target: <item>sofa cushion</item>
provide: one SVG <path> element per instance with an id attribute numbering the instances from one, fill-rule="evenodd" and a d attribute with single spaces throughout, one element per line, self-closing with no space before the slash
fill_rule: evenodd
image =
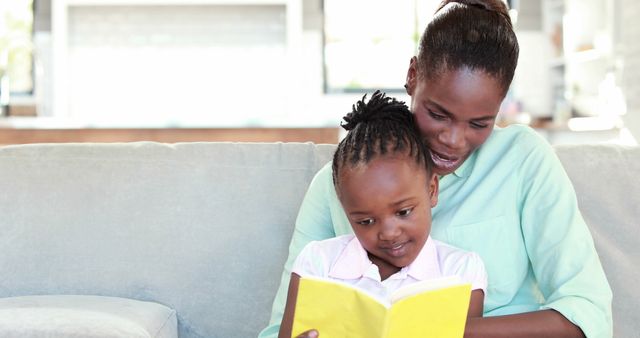
<path id="1" fill-rule="evenodd" d="M 4 298 L 0 299 L 0 337 L 44 337 L 51 338 L 64 337 L 115 338 L 119 337 L 136 338 L 150 337 L 164 338 L 177 337 L 177 323 L 175 311 L 163 305 L 122 298 L 93 296 L 53 295 L 51 296 L 29 296 Z"/>

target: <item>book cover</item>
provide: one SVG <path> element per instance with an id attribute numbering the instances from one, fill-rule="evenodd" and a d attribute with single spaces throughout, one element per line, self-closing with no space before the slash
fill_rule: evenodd
<path id="1" fill-rule="evenodd" d="M 322 338 L 332 338 L 359 337 L 402 338 L 413 337 L 450 338 L 463 337 L 471 291 L 471 284 L 463 283 L 455 276 L 418 282 L 398 289 L 387 299 L 378 299 L 365 291 L 344 283 L 315 277 L 301 277 L 296 302 L 293 324 L 292 336 L 313 328 L 318 329 Z"/>

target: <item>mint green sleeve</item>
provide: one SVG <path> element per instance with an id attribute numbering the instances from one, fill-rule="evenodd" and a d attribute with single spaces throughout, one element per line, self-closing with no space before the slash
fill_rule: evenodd
<path id="1" fill-rule="evenodd" d="M 289 248 L 289 254 L 282 273 L 280 286 L 273 303 L 269 326 L 260 333 L 258 337 L 277 337 L 284 310 L 292 266 L 301 250 L 311 241 L 331 238 L 336 236 L 332 220 L 332 207 L 337 201 L 332 181 L 331 162 L 322 168 L 315 176 L 310 184 L 302 203 L 297 217 L 294 231 Z"/>
<path id="2" fill-rule="evenodd" d="M 554 309 L 581 328 L 588 338 L 612 337 L 612 293 L 595 248 L 592 237 L 579 210 L 575 193 L 572 184 L 552 148 L 543 140 L 538 141 L 534 138 L 527 145 L 529 149 L 520 171 L 522 185 L 518 200 L 521 208 L 521 226 L 527 252 L 541 292 L 546 300 L 540 309 Z"/>

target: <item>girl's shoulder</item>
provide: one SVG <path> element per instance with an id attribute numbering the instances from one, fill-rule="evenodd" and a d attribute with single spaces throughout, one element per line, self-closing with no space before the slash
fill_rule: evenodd
<path id="1" fill-rule="evenodd" d="M 311 241 L 305 246 L 298 256 L 293 266 L 292 271 L 302 276 L 328 277 L 331 269 L 342 256 L 345 251 L 350 247 L 350 244 L 355 237 L 354 235 L 344 235 L 319 241 Z"/>
<path id="2" fill-rule="evenodd" d="M 457 270 L 471 264 L 477 264 L 477 262 L 483 263 L 480 256 L 474 252 L 462 249 L 447 243 L 432 239 L 442 268 Z"/>
<path id="3" fill-rule="evenodd" d="M 346 250 L 350 243 L 355 237 L 352 233 L 318 241 L 312 241 L 307 244 L 300 253 L 299 257 L 306 257 L 303 259 L 309 259 L 316 260 L 319 258 L 326 262 L 335 262 L 341 254 Z"/>
<path id="4" fill-rule="evenodd" d="M 310 247 L 310 250 L 317 251 L 340 252 L 344 250 L 344 248 L 356 237 L 352 234 L 346 234 L 348 235 L 343 235 L 318 241 L 312 241 L 308 243 L 306 247 Z"/>
<path id="5" fill-rule="evenodd" d="M 486 294 L 487 279 L 487 275 L 483 260 L 477 253 L 461 249 L 446 243 L 435 240 L 433 240 L 438 256 L 439 263 L 441 271 L 445 276 L 456 275 L 466 282 L 472 284 L 472 289 L 482 289 Z"/>

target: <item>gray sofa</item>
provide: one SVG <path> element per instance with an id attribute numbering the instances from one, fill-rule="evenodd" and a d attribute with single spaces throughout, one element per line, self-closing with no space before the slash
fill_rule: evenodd
<path id="1" fill-rule="evenodd" d="M 267 324 L 272 300 L 276 290 L 298 208 L 308 184 L 317 170 L 331 158 L 334 145 L 271 143 L 186 143 L 174 145 L 144 142 L 120 144 L 73 144 L 0 146 L 0 295 L 8 305 L 0 306 L 0 314 L 11 309 L 10 297 L 37 295 L 84 295 L 117 297 L 161 304 L 171 311 L 157 313 L 177 315 L 177 327 L 180 337 L 253 337 Z M 575 186 L 583 214 L 591 230 L 614 293 L 614 332 L 616 337 L 638 337 L 640 323 L 637 319 L 640 300 L 633 286 L 640 278 L 640 223 L 640 148 L 598 145 L 557 147 L 557 152 Z M 0 321 L 0 333 L 12 324 Z M 147 336 L 159 337 L 157 332 Z"/>

